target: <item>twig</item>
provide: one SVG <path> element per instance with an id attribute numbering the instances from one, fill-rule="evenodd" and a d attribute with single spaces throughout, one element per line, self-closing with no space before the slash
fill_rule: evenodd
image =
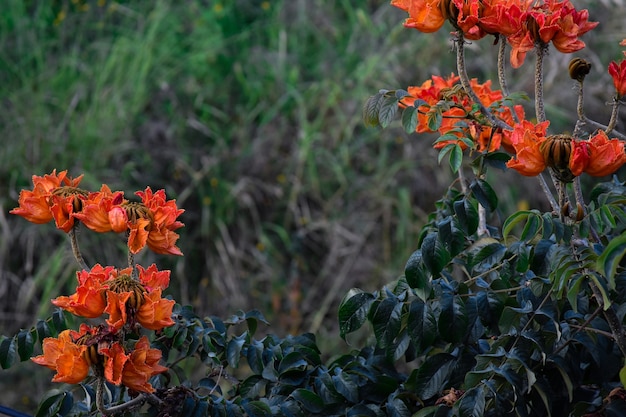
<path id="1" fill-rule="evenodd" d="M 68 234 L 70 238 L 70 242 L 73 254 L 76 260 L 79 265 L 83 270 L 90 271 L 90 269 L 85 262 L 79 247 L 77 236 L 77 229 L 80 223 L 76 222 L 73 227 L 69 230 Z"/>
<path id="2" fill-rule="evenodd" d="M 512 127 L 503 121 L 495 117 L 491 111 L 486 107 L 482 103 L 472 87 L 465 68 L 464 51 L 464 43 L 465 45 L 464 37 L 462 32 L 457 32 L 455 40 L 457 45 L 456 49 L 457 63 L 457 69 L 461 84 L 465 92 L 466 92 L 473 102 L 479 105 L 482 114 L 488 119 L 492 126 L 500 128 L 504 130 L 512 130 Z"/>
<path id="3" fill-rule="evenodd" d="M 546 121 L 545 111 L 543 97 L 543 58 L 547 51 L 548 45 L 538 41 L 536 48 L 535 85 L 535 107 L 537 122 L 540 123 Z"/>
<path id="4" fill-rule="evenodd" d="M 610 120 L 605 132 L 607 135 L 611 133 L 614 129 L 617 123 L 619 110 L 620 102 L 618 98 L 614 98 L 612 104 L 612 110 Z"/>

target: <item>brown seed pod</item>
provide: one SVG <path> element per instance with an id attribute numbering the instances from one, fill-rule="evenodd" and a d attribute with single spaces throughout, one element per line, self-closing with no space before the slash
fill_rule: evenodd
<path id="1" fill-rule="evenodd" d="M 590 72 L 592 64 L 584 59 L 578 58 L 573 58 L 570 62 L 568 67 L 569 71 L 570 78 L 577 81 L 582 82 L 587 74 Z"/>
<path id="2" fill-rule="evenodd" d="M 540 149 L 547 166 L 553 169 L 554 174 L 560 181 L 568 183 L 573 181 L 574 177 L 569 167 L 570 157 L 572 146 L 572 137 L 564 134 L 548 136 L 545 141 L 541 144 Z"/>

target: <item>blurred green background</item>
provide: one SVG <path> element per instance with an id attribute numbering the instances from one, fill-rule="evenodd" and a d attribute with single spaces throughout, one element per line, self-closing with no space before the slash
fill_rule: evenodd
<path id="1" fill-rule="evenodd" d="M 85 173 L 82 188 L 97 190 L 103 182 L 132 198 L 135 190 L 163 188 L 185 210 L 179 246 L 185 254 L 183 258 L 158 256 L 144 250 L 136 260 L 173 270 L 170 294 L 181 304 L 193 304 L 201 314 L 227 316 L 239 309 L 260 309 L 273 325 L 267 330 L 280 335 L 312 331 L 317 333 L 321 347 L 349 350 L 336 331 L 336 306 L 349 288 L 357 286 L 372 291 L 397 277 L 415 247 L 420 227 L 452 180 L 446 165 L 438 166 L 432 138 L 407 135 L 397 125 L 384 131 L 364 128 L 360 112 L 365 99 L 379 90 L 418 85 L 433 74 L 447 75 L 455 69 L 447 26 L 434 36 L 401 27 L 405 14 L 381 0 L 176 0 L 3 0 L 0 14 L 0 334 L 10 335 L 51 314 L 50 298 L 74 292 L 76 267 L 65 235 L 50 225 L 38 226 L 10 214 L 22 188 L 31 188 L 31 176 L 67 169 L 72 177 Z M 601 122 L 607 121 L 611 82 L 605 70 L 609 60 L 621 58 L 618 41 L 626 37 L 622 0 L 576 3 L 576 7 L 590 7 L 591 18 L 603 24 L 584 38 L 590 46 L 578 55 L 592 61 L 595 71 L 588 77 L 588 114 Z M 552 52 L 546 64 L 547 113 L 555 130 L 572 130 L 575 114 L 575 93 L 565 73 L 570 57 Z M 0 401 L 31 412 L 40 392 L 49 387 L 50 372 L 25 364 L 2 373 L 3 392 Z M 125 265 L 124 240 L 113 234 L 95 235 L 84 230 L 78 235 L 88 263 Z M 504 208 L 546 204 L 535 197 L 537 182 L 499 171 L 497 185 Z M 469 46 L 469 74 L 483 82 L 494 74 L 495 49 L 487 39 Z M 532 91 L 532 58 L 523 68 L 511 73 L 510 89 Z"/>

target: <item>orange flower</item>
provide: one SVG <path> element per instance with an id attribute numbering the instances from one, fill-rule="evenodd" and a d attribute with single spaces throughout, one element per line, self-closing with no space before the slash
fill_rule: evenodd
<path id="1" fill-rule="evenodd" d="M 166 327 L 172 326 L 174 322 L 172 319 L 172 312 L 175 301 L 162 298 L 161 296 L 162 290 L 159 288 L 146 294 L 141 305 L 141 306 L 137 312 L 137 321 L 145 328 L 152 330 L 160 330 Z"/>
<path id="2" fill-rule="evenodd" d="M 588 142 L 589 146 L 589 162 L 583 171 L 590 175 L 598 177 L 612 174 L 626 162 L 625 145 L 621 140 L 615 139 L 609 139 L 604 131 L 599 131 L 596 135 L 590 138 Z"/>
<path id="3" fill-rule="evenodd" d="M 103 292 L 108 288 L 107 283 L 115 273 L 115 268 L 111 266 L 103 267 L 97 263 L 90 271 L 84 270 L 76 273 L 79 284 L 74 294 L 70 296 L 61 296 L 51 301 L 54 305 L 81 317 L 94 318 L 99 317 L 104 312 L 106 305 L 106 300 Z"/>
<path id="4" fill-rule="evenodd" d="M 76 344 L 71 335 L 72 331 L 68 330 L 64 330 L 59 334 L 58 338 L 45 338 L 42 345 L 44 354 L 31 358 L 32 361 L 40 365 L 45 366 L 57 372 L 52 381 L 76 384 L 80 382 L 86 378 L 89 372 L 90 364 L 84 355 L 88 348 L 86 345 L 80 345 Z"/>
<path id="5" fill-rule="evenodd" d="M 564 53 L 571 53 L 586 47 L 579 37 L 597 26 L 599 22 L 588 22 L 589 15 L 587 10 L 576 11 L 569 0 L 547 0 L 541 3 L 534 2 L 517 4 L 514 2 L 504 5 L 499 8 L 495 6 L 489 13 L 488 17 L 482 19 L 481 24 L 489 31 L 504 29 L 499 33 L 504 33 L 512 47 L 511 54 L 511 64 L 515 69 L 522 65 L 528 52 L 534 49 L 536 43 L 547 45 L 551 41 L 557 50 Z M 527 9 L 523 10 L 524 5 Z"/>
<path id="6" fill-rule="evenodd" d="M 118 191 L 114 193 L 104 184 L 99 192 L 90 194 L 86 200 L 82 213 L 73 215 L 79 219 L 89 228 L 97 232 L 106 232 L 110 231 L 119 232 L 129 231 L 128 245 L 130 252 L 135 254 L 147 246 L 156 253 L 165 254 L 182 255 L 181 250 L 174 245 L 180 236 L 173 231 L 185 225 L 176 219 L 185 211 L 177 208 L 175 200 L 167 200 L 163 189 L 155 193 L 148 187 L 142 192 L 134 193 L 141 198 L 142 202 L 129 202 L 123 198 L 123 193 Z"/>
<path id="7" fill-rule="evenodd" d="M 137 342 L 124 365 L 122 372 L 122 384 L 135 391 L 151 393 L 155 391 L 154 387 L 147 381 L 153 376 L 168 370 L 169 369 L 158 364 L 162 356 L 162 352 L 157 349 L 151 349 L 147 337 L 142 336 Z"/>
<path id="8" fill-rule="evenodd" d="M 419 86 L 408 87 L 407 91 L 410 95 L 403 98 L 400 103 L 400 107 L 413 106 L 418 99 L 426 103 L 418 107 L 418 123 L 416 129 L 417 133 L 432 132 L 428 126 L 428 113 L 431 106 L 435 106 L 442 100 L 446 100 L 450 108 L 442 112 L 442 121 L 438 131 L 441 135 L 450 134 L 459 138 L 435 142 L 434 148 L 440 149 L 452 143 L 457 143 L 465 150 L 468 146 L 461 138 L 466 137 L 474 141 L 479 151 L 494 151 L 498 149 L 503 141 L 501 130 L 478 122 L 479 116 L 473 102 L 458 85 L 459 77 L 452 74 L 446 78 L 434 76 Z M 503 98 L 501 90 L 491 90 L 491 80 L 481 84 L 475 79 L 471 79 L 470 84 L 482 104 L 487 107 L 493 105 Z M 514 124 L 513 112 L 507 107 L 502 110 L 501 106 L 497 106 L 496 116 L 510 125 Z M 524 114 L 522 106 L 514 106 L 516 116 L 522 119 Z"/>
<path id="9" fill-rule="evenodd" d="M 141 198 L 143 203 L 151 212 L 153 216 L 146 243 L 150 249 L 157 253 L 163 254 L 182 255 L 180 249 L 174 245 L 180 236 L 173 231 L 185 225 L 182 222 L 175 220 L 185 211 L 176 207 L 175 200 L 166 200 L 165 191 L 161 189 L 154 194 L 149 186 L 143 192 L 139 191 L 135 193 Z"/>
<path id="10" fill-rule="evenodd" d="M 114 194 L 107 185 L 102 185 L 100 192 L 90 193 L 84 202 L 84 206 L 82 212 L 73 215 L 84 223 L 91 230 L 102 233 L 111 231 L 120 232 L 126 231 L 128 227 L 127 224 L 126 212 L 121 205 L 127 202 L 123 197 L 123 192 L 117 191 Z"/>
<path id="11" fill-rule="evenodd" d="M 67 176 L 67 171 L 62 171 L 58 175 L 54 169 L 52 173 L 42 176 L 32 176 L 33 186 L 33 191 L 21 190 L 18 202 L 20 206 L 10 211 L 10 213 L 22 216 L 29 221 L 38 224 L 47 223 L 54 218 L 56 227 L 68 233 L 74 225 L 74 214 L 82 209 L 82 203 L 88 192 L 77 188 L 83 176 L 73 179 Z"/>
<path id="12" fill-rule="evenodd" d="M 536 125 L 530 122 L 523 120 L 520 124 L 516 124 L 513 131 L 508 133 L 510 142 L 516 152 L 516 156 L 507 162 L 507 167 L 514 169 L 524 176 L 535 176 L 540 174 L 546 167 L 546 163 L 540 149 L 541 142 L 545 141 L 548 121 L 540 123 Z"/>
<path id="13" fill-rule="evenodd" d="M 618 97 L 623 97 L 626 93 L 626 58 L 618 63 L 614 61 L 611 62 L 608 67 L 608 71 L 612 78 Z"/>
<path id="14" fill-rule="evenodd" d="M 435 32 L 441 28 L 445 22 L 445 18 L 441 11 L 440 2 L 443 0 L 392 0 L 391 5 L 401 9 L 409 14 L 403 25 L 408 28 L 414 28 L 422 32 L 427 33 Z"/>

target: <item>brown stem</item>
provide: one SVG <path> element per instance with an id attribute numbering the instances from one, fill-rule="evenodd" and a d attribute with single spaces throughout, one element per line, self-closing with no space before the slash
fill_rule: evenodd
<path id="1" fill-rule="evenodd" d="M 610 120 L 605 132 L 607 135 L 611 133 L 614 129 L 617 123 L 619 110 L 620 102 L 617 98 L 614 98 L 612 105 L 612 110 Z"/>
<path id="2" fill-rule="evenodd" d="M 545 121 L 546 119 L 543 96 L 543 58 L 547 51 L 548 46 L 540 41 L 536 46 L 536 55 L 535 78 L 535 107 L 537 122 L 540 123 Z"/>
<path id="3" fill-rule="evenodd" d="M 497 35 L 499 43 L 497 67 L 499 84 L 503 94 L 505 97 L 509 95 L 508 85 L 507 84 L 505 71 L 506 49 L 506 41 L 503 36 Z"/>
<path id="4" fill-rule="evenodd" d="M 482 114 L 488 119 L 492 126 L 500 128 L 504 130 L 512 130 L 512 127 L 503 121 L 495 117 L 488 108 L 483 105 L 474 90 L 473 90 L 465 68 L 464 51 L 464 45 L 465 43 L 463 33 L 459 31 L 457 33 L 455 41 L 457 45 L 456 49 L 457 63 L 457 69 L 461 84 L 465 92 L 466 92 L 473 102 L 479 105 Z"/>
<path id="5" fill-rule="evenodd" d="M 68 233 L 73 254 L 75 258 L 81 269 L 89 271 L 90 269 L 85 262 L 79 247 L 77 236 L 77 229 L 80 223 L 76 222 L 74 226 L 72 227 Z"/>

